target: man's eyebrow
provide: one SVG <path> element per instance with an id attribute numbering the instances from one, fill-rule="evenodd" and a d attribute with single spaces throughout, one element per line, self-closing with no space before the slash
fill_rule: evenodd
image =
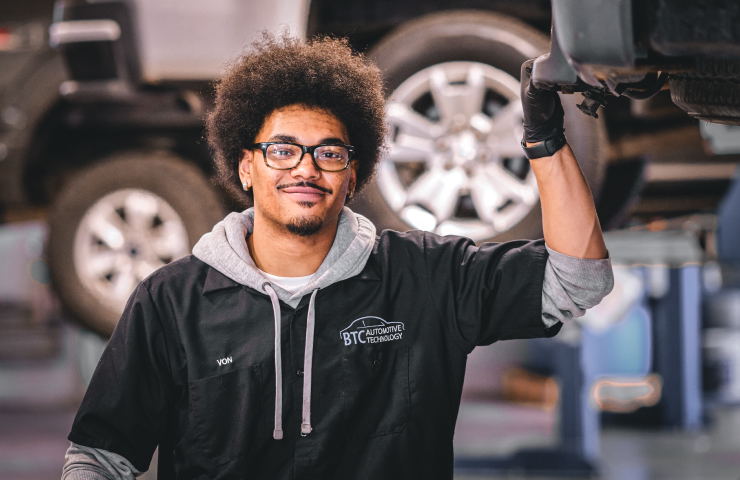
<path id="1" fill-rule="evenodd" d="M 272 135 L 268 141 L 272 142 L 275 141 L 291 143 L 300 143 L 296 137 L 292 135 L 279 133 Z M 328 137 L 321 140 L 318 144 L 345 144 L 345 140 L 337 137 Z"/>
<path id="2" fill-rule="evenodd" d="M 320 144 L 345 144 L 345 140 L 335 137 L 328 137 L 330 138 L 325 138 L 320 141 Z"/>
<path id="3" fill-rule="evenodd" d="M 268 141 L 279 141 L 291 143 L 299 143 L 297 138 L 294 136 L 286 134 L 274 134 L 276 135 L 272 135 Z"/>

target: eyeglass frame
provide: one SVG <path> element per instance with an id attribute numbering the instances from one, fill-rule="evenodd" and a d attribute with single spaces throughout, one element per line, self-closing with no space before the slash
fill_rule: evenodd
<path id="1" fill-rule="evenodd" d="M 307 153 L 309 154 L 316 168 L 320 171 L 334 173 L 344 171 L 350 166 L 354 152 L 354 147 L 350 145 L 336 144 L 337 143 L 320 144 L 312 146 L 307 146 L 296 143 L 280 141 L 275 141 L 271 142 L 261 142 L 255 143 L 249 146 L 250 149 L 259 149 L 262 151 L 265 164 L 268 168 L 285 171 L 288 170 L 292 170 L 298 167 Z M 347 164 L 341 170 L 326 170 L 320 167 L 314 156 L 315 149 L 324 146 L 328 146 L 343 147 L 347 149 L 348 155 Z M 267 159 L 267 148 L 272 145 L 291 145 L 299 147 L 302 149 L 302 153 L 296 164 L 288 168 L 280 168 L 269 165 Z"/>

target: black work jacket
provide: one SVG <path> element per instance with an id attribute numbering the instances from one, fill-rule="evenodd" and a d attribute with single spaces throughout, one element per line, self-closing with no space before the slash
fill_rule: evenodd
<path id="1" fill-rule="evenodd" d="M 475 245 L 468 239 L 417 232 L 382 232 L 362 273 L 321 290 L 317 293 L 311 412 L 313 431 L 305 437 L 300 434 L 304 349 L 308 294 L 295 309 L 282 303 L 283 440 L 272 439 L 275 402 L 274 339 L 273 309 L 268 295 L 233 281 L 191 255 L 157 271 L 137 287 L 100 361 L 68 437 L 72 442 L 121 454 L 141 471 L 147 470 L 155 448 L 159 445 L 159 479 L 451 479 L 453 475 L 453 435 L 459 407 L 467 356 L 475 346 L 506 339 L 554 336 L 561 324 L 546 330 L 541 319 L 542 285 L 547 254 L 543 241 Z"/>

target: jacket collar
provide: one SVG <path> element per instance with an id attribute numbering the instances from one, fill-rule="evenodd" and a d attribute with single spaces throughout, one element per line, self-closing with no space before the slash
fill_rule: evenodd
<path id="1" fill-rule="evenodd" d="M 373 263 L 373 257 L 371 256 L 369 260 L 365 265 L 362 271 L 356 276 L 359 280 L 380 282 L 382 279 L 378 271 L 374 268 Z"/>
<path id="2" fill-rule="evenodd" d="M 209 266 L 202 292 L 204 295 L 214 291 L 242 286 L 239 283 L 229 278 L 214 268 Z"/>

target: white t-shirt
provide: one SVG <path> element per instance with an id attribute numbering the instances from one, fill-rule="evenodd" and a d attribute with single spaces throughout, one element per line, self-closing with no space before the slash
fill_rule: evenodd
<path id="1" fill-rule="evenodd" d="M 295 294 L 311 281 L 314 275 L 314 274 L 301 277 L 283 277 L 272 275 L 260 270 L 260 272 L 266 279 L 282 288 L 290 293 Z"/>

